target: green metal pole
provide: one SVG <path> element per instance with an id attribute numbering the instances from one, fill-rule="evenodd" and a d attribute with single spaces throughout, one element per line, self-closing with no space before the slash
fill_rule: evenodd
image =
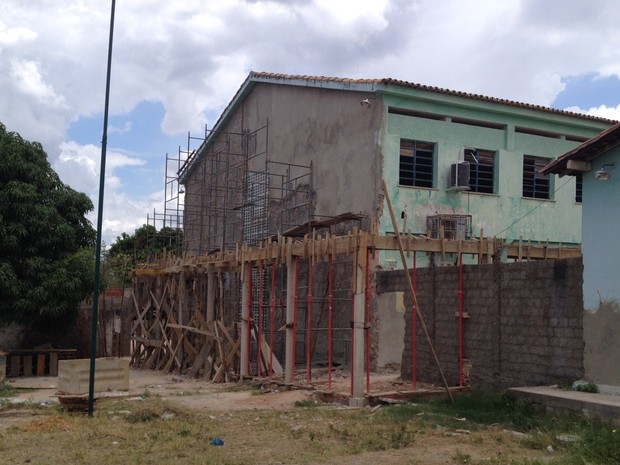
<path id="1" fill-rule="evenodd" d="M 103 130 L 100 169 L 100 182 L 99 187 L 98 210 L 94 284 L 93 293 L 92 324 L 91 337 L 90 368 L 88 410 L 88 415 L 92 418 L 94 409 L 95 360 L 96 360 L 99 295 L 101 259 L 102 229 L 105 174 L 107 139 L 111 69 L 113 38 L 115 6 L 115 0 L 111 1 L 111 12 L 108 53 L 106 85 Z"/>

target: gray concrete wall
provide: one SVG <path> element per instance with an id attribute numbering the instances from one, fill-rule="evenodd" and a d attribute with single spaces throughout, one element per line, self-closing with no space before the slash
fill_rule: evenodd
<path id="1" fill-rule="evenodd" d="M 515 386 L 552 384 L 581 378 L 584 372 L 583 311 L 581 286 L 582 266 L 580 259 L 567 260 L 464 266 L 464 309 L 469 318 L 464 320 L 463 331 L 465 365 L 472 387 L 482 389 L 491 389 Z M 458 267 L 433 267 L 418 270 L 417 276 L 418 302 L 449 385 L 459 385 L 458 343 L 458 300 L 459 284 Z M 441 381 L 420 324 L 418 324 L 417 351 L 418 380 L 437 383 Z M 402 271 L 384 272 L 377 275 L 377 292 L 393 292 L 406 288 Z M 412 379 L 411 331 L 405 331 L 401 371 L 403 379 Z M 411 295 L 406 292 L 405 329 L 411 326 Z"/>
<path id="2" fill-rule="evenodd" d="M 378 327 L 377 362 L 377 366 L 380 368 L 390 365 L 400 365 L 403 351 L 403 344 L 405 328 L 405 321 L 404 317 L 405 313 L 404 291 L 381 293 L 376 296 L 377 308 L 378 317 L 376 323 Z"/>
<path id="3" fill-rule="evenodd" d="M 242 115 L 242 128 L 254 130 L 269 123 L 268 157 L 272 160 L 288 163 L 306 164 L 313 163 L 313 182 L 316 193 L 315 213 L 321 215 L 333 216 L 346 212 L 361 212 L 375 217 L 380 189 L 381 171 L 381 148 L 383 106 L 379 98 L 368 109 L 361 108 L 360 101 L 368 96 L 362 93 L 266 84 L 261 83 L 256 86 L 237 111 L 237 115 Z M 255 163 L 260 164 L 263 160 L 257 159 Z"/>

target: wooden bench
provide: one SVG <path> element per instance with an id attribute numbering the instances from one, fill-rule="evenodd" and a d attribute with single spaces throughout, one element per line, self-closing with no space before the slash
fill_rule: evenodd
<path id="1" fill-rule="evenodd" d="M 21 349 L 19 350 L 10 350 L 6 352 L 6 377 L 17 377 L 21 376 L 25 377 L 38 376 L 58 376 L 58 359 L 76 359 L 77 349 Z"/>

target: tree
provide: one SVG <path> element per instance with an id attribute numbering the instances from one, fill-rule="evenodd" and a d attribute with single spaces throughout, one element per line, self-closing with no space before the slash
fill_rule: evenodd
<path id="1" fill-rule="evenodd" d="M 26 141 L 17 133 L 7 131 L 5 126 L 0 123 L 0 320 L 27 322 L 32 324 L 49 322 L 75 316 L 80 302 L 92 291 L 95 231 L 85 215 L 93 209 L 93 204 L 87 196 L 72 189 L 62 182 L 47 160 L 47 155 L 39 143 Z"/>
<path id="2" fill-rule="evenodd" d="M 180 253 L 182 249 L 183 234 L 182 230 L 163 226 L 159 231 L 153 225 L 143 225 L 132 234 L 122 233 L 104 254 L 104 264 L 106 280 L 109 285 L 124 287 L 130 285 L 130 272 L 140 264 L 145 263 L 163 254 L 164 250 L 173 253 Z"/>

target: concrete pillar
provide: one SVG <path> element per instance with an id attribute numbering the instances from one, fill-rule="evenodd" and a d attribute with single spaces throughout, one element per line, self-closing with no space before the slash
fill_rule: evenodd
<path id="1" fill-rule="evenodd" d="M 250 374 L 248 370 L 249 360 L 249 334 L 248 321 L 250 317 L 249 305 L 250 301 L 250 282 L 249 278 L 251 273 L 251 267 L 246 264 L 244 270 L 241 274 L 242 287 L 241 320 L 241 328 L 240 335 L 241 339 L 240 348 L 240 374 L 241 378 L 249 376 Z"/>
<path id="2" fill-rule="evenodd" d="M 366 303 L 365 294 L 365 267 L 360 264 L 357 268 L 355 275 L 356 281 L 354 300 L 353 325 L 352 334 L 353 339 L 352 358 L 351 364 L 352 370 L 352 389 L 350 401 L 350 406 L 360 406 L 364 404 L 365 355 L 365 307 Z"/>
<path id="3" fill-rule="evenodd" d="M 286 334 L 285 357 L 285 366 L 284 368 L 285 374 L 284 381 L 289 384 L 293 383 L 295 350 L 294 346 L 295 342 L 295 323 L 294 319 L 295 315 L 294 309 L 296 289 L 295 288 L 295 273 L 296 263 L 291 259 L 287 261 L 287 277 L 286 282 L 287 286 L 286 297 Z"/>
<path id="4" fill-rule="evenodd" d="M 214 321 L 215 317 L 215 296 L 216 298 L 215 289 L 215 272 L 216 274 L 214 265 L 209 265 L 207 269 L 207 298 L 206 321 L 209 322 Z"/>

